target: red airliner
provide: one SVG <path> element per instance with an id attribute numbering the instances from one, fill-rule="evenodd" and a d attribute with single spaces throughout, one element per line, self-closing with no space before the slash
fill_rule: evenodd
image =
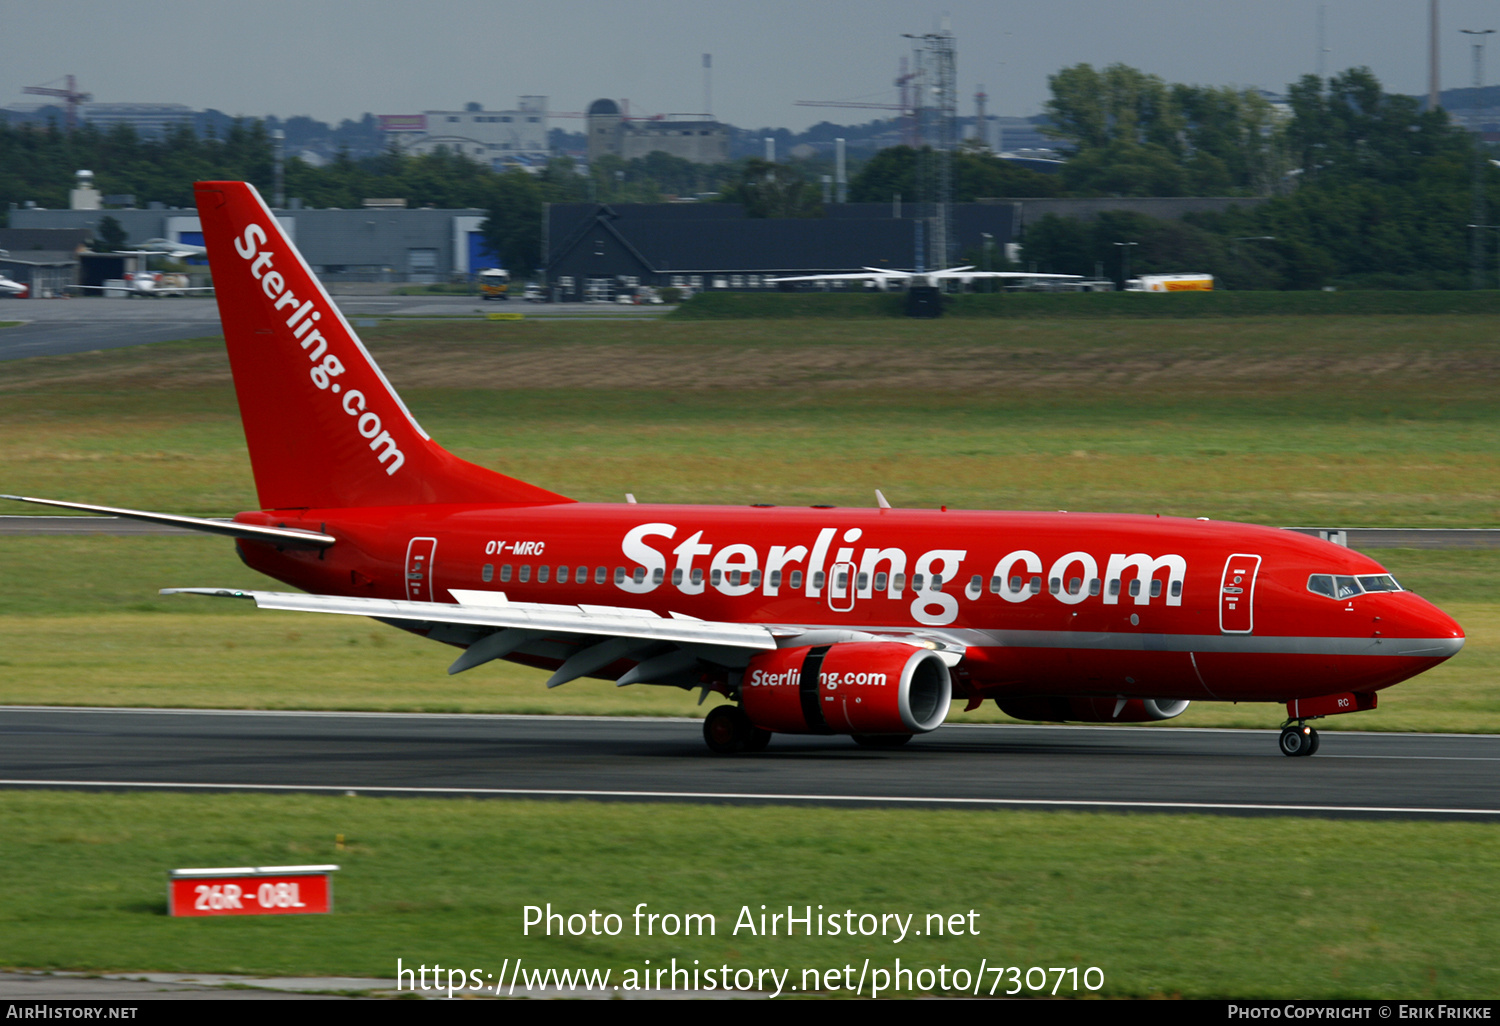
<path id="1" fill-rule="evenodd" d="M 585 504 L 458 459 L 428 438 L 251 186 L 239 182 L 203 182 L 196 194 L 261 509 L 219 521 L 60 502 L 50 504 L 169 523 L 233 537 L 245 563 L 306 593 L 170 589 L 251 599 L 264 608 L 365 616 L 462 649 L 449 674 L 501 658 L 551 671 L 548 687 L 585 677 L 719 692 L 733 701 L 710 710 L 703 732 L 714 753 L 762 750 L 774 734 L 845 734 L 866 747 L 893 747 L 943 724 L 955 696 L 974 709 L 989 697 L 1010 716 L 1044 721 L 1137 722 L 1175 718 L 1194 700 L 1286 703 L 1280 749 L 1288 756 L 1310 755 L 1319 746 L 1310 719 L 1375 708 L 1377 692 L 1453 657 L 1465 642 L 1461 627 L 1364 555 L 1299 533 L 1237 523 L 1130 515 L 930 510 L 869 508 Z"/>

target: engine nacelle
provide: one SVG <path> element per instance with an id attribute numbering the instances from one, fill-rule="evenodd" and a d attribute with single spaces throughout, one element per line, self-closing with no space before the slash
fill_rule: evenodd
<path id="1" fill-rule="evenodd" d="M 898 642 L 848 642 L 831 645 L 781 649 L 756 656 L 745 670 L 740 689 L 744 712 L 757 727 L 781 733 L 823 733 L 868 735 L 925 733 L 944 723 L 951 703 L 951 681 L 947 666 L 934 651 Z"/>
<path id="2" fill-rule="evenodd" d="M 1113 714 L 1119 698 L 1098 696 L 1086 697 L 1040 696 L 1038 697 L 996 699 L 1001 711 L 1016 719 L 1061 722 L 1133 723 L 1166 720 L 1181 715 L 1190 705 L 1188 700 L 1145 699 L 1128 699 L 1117 715 Z"/>

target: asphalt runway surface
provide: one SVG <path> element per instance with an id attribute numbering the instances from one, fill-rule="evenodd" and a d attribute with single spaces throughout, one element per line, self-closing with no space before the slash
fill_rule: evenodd
<path id="1" fill-rule="evenodd" d="M 0 328 L 0 361 L 69 354 L 221 334 L 218 306 L 213 298 L 167 297 L 155 299 L 128 298 L 120 299 L 17 300 L 0 303 L 0 321 L 23 321 L 18 327 Z M 520 314 L 528 318 L 549 317 L 599 318 L 660 316 L 672 308 L 664 306 L 624 306 L 616 304 L 539 304 L 518 302 L 490 303 L 464 296 L 341 296 L 332 298 L 358 331 L 361 320 L 385 317 L 484 317 L 492 313 Z"/>
<path id="2" fill-rule="evenodd" d="M 699 721 L 668 719 L 0 707 L 0 786 L 82 789 L 347 793 L 377 796 L 516 798 L 990 809 L 1019 808 L 1302 815 L 1329 818 L 1397 817 L 1500 820 L 1500 736 L 1322 732 L 1321 750 L 1310 759 L 1281 756 L 1275 730 L 1219 730 L 1152 727 L 949 724 L 894 751 L 864 750 L 844 737 L 778 735 L 764 754 L 717 758 L 705 750 Z"/>

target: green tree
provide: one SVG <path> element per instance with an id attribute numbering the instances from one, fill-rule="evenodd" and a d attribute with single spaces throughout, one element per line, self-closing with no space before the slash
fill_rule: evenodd
<path id="1" fill-rule="evenodd" d="M 748 217 L 769 218 L 821 217 L 823 213 L 820 188 L 795 168 L 785 164 L 771 163 L 759 158 L 752 158 L 745 161 L 736 180 L 721 192 L 720 201 L 744 204 Z"/>
<path id="2" fill-rule="evenodd" d="M 124 249 L 128 239 L 127 234 L 120 222 L 112 216 L 106 215 L 100 220 L 95 238 L 91 247 L 95 253 L 111 253 Z"/>

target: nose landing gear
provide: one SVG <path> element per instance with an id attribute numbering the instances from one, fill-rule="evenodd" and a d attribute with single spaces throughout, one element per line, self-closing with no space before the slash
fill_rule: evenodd
<path id="1" fill-rule="evenodd" d="M 1291 757 L 1303 757 L 1313 755 L 1319 748 L 1319 736 L 1317 731 L 1303 722 L 1292 725 L 1284 725 L 1279 738 L 1279 746 L 1282 754 Z"/>

